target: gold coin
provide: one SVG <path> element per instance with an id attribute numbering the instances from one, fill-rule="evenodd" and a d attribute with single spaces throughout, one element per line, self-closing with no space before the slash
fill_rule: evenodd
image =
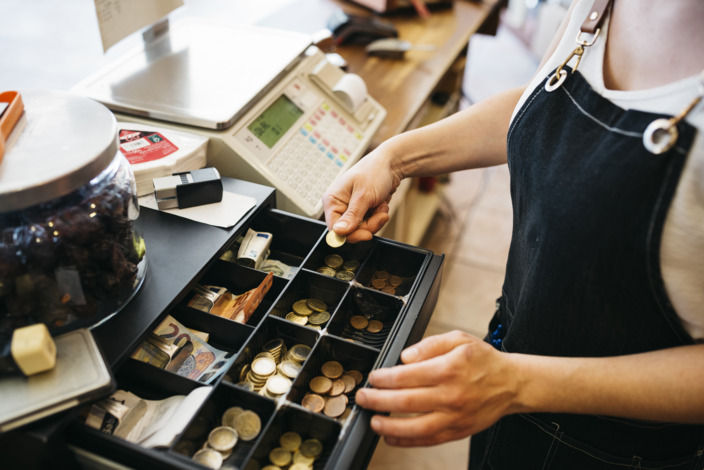
<path id="1" fill-rule="evenodd" d="M 281 447 L 279 447 L 272 450 L 269 454 L 269 458 L 272 463 L 280 467 L 284 467 L 290 463 L 292 459 L 292 453 Z"/>
<path id="2" fill-rule="evenodd" d="M 298 374 L 302 366 L 298 363 L 292 360 L 286 360 L 279 364 L 278 369 L 283 375 L 293 380 Z"/>
<path id="3" fill-rule="evenodd" d="M 403 281 L 401 277 L 393 275 L 391 275 L 388 281 L 389 285 L 394 286 L 392 287 L 397 287 L 401 285 Z"/>
<path id="4" fill-rule="evenodd" d="M 233 428 L 229 426 L 220 426 L 213 429 L 209 434 L 207 442 L 209 447 L 220 452 L 228 452 L 234 447 L 237 442 L 238 436 L 237 431 Z"/>
<path id="5" fill-rule="evenodd" d="M 333 380 L 332 387 L 329 393 L 330 396 L 337 396 L 342 394 L 345 390 L 346 386 L 344 381 L 340 378 Z"/>
<path id="6" fill-rule="evenodd" d="M 335 361 L 328 361 L 321 366 L 321 371 L 325 377 L 332 379 L 337 379 L 343 374 L 344 370 L 343 366 L 339 362 Z"/>
<path id="7" fill-rule="evenodd" d="M 346 241 L 346 237 L 342 235 L 338 235 L 338 234 L 331 230 L 326 234 L 326 240 L 327 244 L 333 248 L 337 248 L 343 245 Z"/>
<path id="8" fill-rule="evenodd" d="M 331 254 L 327 256 L 326 256 L 324 261 L 326 265 L 336 270 L 342 266 L 344 261 L 342 257 L 340 255 L 336 254 Z"/>
<path id="9" fill-rule="evenodd" d="M 208 449 L 202 449 L 195 453 L 192 458 L 194 461 L 212 469 L 219 469 L 222 465 L 222 455 L 217 450 L 206 448 Z"/>
<path id="10" fill-rule="evenodd" d="M 383 288 L 382 287 L 381 291 L 388 294 L 395 295 L 396 291 L 397 290 L 393 287 L 391 286 L 387 286 Z"/>
<path id="11" fill-rule="evenodd" d="M 317 376 L 310 380 L 309 384 L 309 388 L 315 393 L 320 395 L 324 395 L 328 393 L 332 387 L 332 381 L 328 377 L 322 376 Z"/>
<path id="12" fill-rule="evenodd" d="M 307 316 L 303 316 L 299 315 L 294 312 L 290 312 L 286 315 L 285 319 L 300 325 L 304 325 L 308 322 Z"/>
<path id="13" fill-rule="evenodd" d="M 325 399 L 321 396 L 317 394 L 313 393 L 307 393 L 303 398 L 301 404 L 304 407 L 316 413 L 320 412 L 324 409 L 325 403 Z"/>
<path id="14" fill-rule="evenodd" d="M 339 395 L 341 396 L 332 397 L 327 400 L 324 409 L 324 414 L 329 417 L 336 418 L 342 415 L 346 409 L 347 403 L 344 398 L 344 395 Z"/>
<path id="15" fill-rule="evenodd" d="M 387 286 L 386 280 L 382 279 L 373 279 L 371 283 L 373 288 L 378 289 L 382 289 Z"/>
<path id="16" fill-rule="evenodd" d="M 352 272 L 356 271 L 359 267 L 360 266 L 360 262 L 356 260 L 349 260 L 344 262 L 342 268 L 347 271 L 352 271 Z"/>
<path id="17" fill-rule="evenodd" d="M 306 465 L 310 468 L 312 468 L 312 466 L 315 460 L 315 457 L 309 457 L 302 454 L 299 448 L 299 451 L 296 451 L 293 456 L 293 460 L 294 464 L 302 464 Z"/>
<path id="18" fill-rule="evenodd" d="M 263 377 L 267 377 L 274 373 L 276 369 L 276 363 L 273 358 L 264 356 L 255 359 L 251 365 L 251 371 L 258 376 Z"/>
<path id="19" fill-rule="evenodd" d="M 318 458 L 322 454 L 323 448 L 322 444 L 319 440 L 315 439 L 307 439 L 301 444 L 300 451 L 304 456 L 309 457 Z"/>
<path id="20" fill-rule="evenodd" d="M 308 302 L 309 299 L 301 299 L 294 303 L 292 308 L 295 313 L 302 316 L 307 316 L 313 313 L 313 309 L 309 307 Z"/>
<path id="21" fill-rule="evenodd" d="M 346 373 L 340 378 L 343 382 L 345 387 L 343 393 L 347 394 L 353 391 L 356 387 L 357 383 L 355 379 L 350 375 Z"/>
<path id="22" fill-rule="evenodd" d="M 326 311 L 328 307 L 326 303 L 324 301 L 317 299 L 313 298 L 309 298 L 306 303 L 308 307 L 314 311 L 315 312 L 321 312 Z"/>
<path id="23" fill-rule="evenodd" d="M 275 355 L 276 350 L 277 351 L 282 351 L 280 350 L 284 347 L 284 343 L 283 340 L 279 338 L 275 338 L 265 343 L 263 349 Z"/>
<path id="24" fill-rule="evenodd" d="M 289 352 L 290 359 L 294 360 L 300 363 L 304 362 L 307 358 L 311 351 L 310 347 L 304 344 L 297 344 L 292 346 Z"/>
<path id="25" fill-rule="evenodd" d="M 362 382 L 363 378 L 363 374 L 360 372 L 356 370 L 349 370 L 344 373 L 344 375 L 350 376 L 355 380 L 356 384 L 357 385 L 358 385 Z"/>
<path id="26" fill-rule="evenodd" d="M 375 278 L 379 279 L 388 280 L 390 276 L 388 272 L 386 271 L 381 270 L 376 272 L 375 273 Z"/>
<path id="27" fill-rule="evenodd" d="M 282 395 L 286 393 L 291 389 L 292 383 L 290 379 L 280 375 L 274 375 L 268 378 L 266 383 L 266 387 L 269 392 L 274 395 Z"/>
<path id="28" fill-rule="evenodd" d="M 308 322 L 312 325 L 321 325 L 325 323 L 329 320 L 331 316 L 329 312 L 324 311 L 322 312 L 318 312 L 313 314 L 308 317 Z"/>
<path id="29" fill-rule="evenodd" d="M 302 442 L 301 436 L 298 433 L 290 431 L 292 432 L 287 432 L 282 435 L 279 440 L 280 445 L 287 451 L 294 452 L 298 449 Z"/>
<path id="30" fill-rule="evenodd" d="M 235 428 L 240 439 L 244 441 L 250 441 L 256 438 L 259 434 L 261 430 L 261 421 L 258 415 L 254 412 L 249 410 L 244 410 L 237 418 L 235 422 Z"/>
<path id="31" fill-rule="evenodd" d="M 353 280 L 354 278 L 354 274 L 350 271 L 340 271 L 335 274 L 335 277 L 341 280 L 346 281 L 348 282 Z"/>
<path id="32" fill-rule="evenodd" d="M 224 426 L 234 427 L 234 423 L 237 416 L 244 411 L 242 407 L 236 406 L 227 409 L 223 414 L 221 420 L 221 424 Z"/>
<path id="33" fill-rule="evenodd" d="M 332 268 L 328 266 L 319 267 L 316 271 L 322 274 L 333 277 L 336 275 L 336 271 Z"/>
<path id="34" fill-rule="evenodd" d="M 383 330 L 383 323 L 377 320 L 373 320 L 368 323 L 368 325 L 366 328 L 367 331 L 371 333 L 377 333 Z"/>
<path id="35" fill-rule="evenodd" d="M 304 463 L 294 463 L 294 464 L 290 466 L 288 470 L 312 470 L 312 466 L 308 464 Z"/>
<path id="36" fill-rule="evenodd" d="M 319 325 L 314 325 L 309 323 L 309 324 L 306 325 L 307 327 L 315 330 L 318 331 L 322 330 L 321 326 Z"/>
<path id="37" fill-rule="evenodd" d="M 350 323 L 352 327 L 356 329 L 361 330 L 365 329 L 368 325 L 368 320 L 364 317 L 359 315 L 355 315 L 350 318 Z"/>

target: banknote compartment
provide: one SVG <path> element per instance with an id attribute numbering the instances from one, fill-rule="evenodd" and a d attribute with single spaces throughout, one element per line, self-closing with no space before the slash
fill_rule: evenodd
<path id="1" fill-rule="evenodd" d="M 323 301 L 327 306 L 327 311 L 332 315 L 349 286 L 347 282 L 319 274 L 303 270 L 291 281 L 282 294 L 277 300 L 269 315 L 278 317 L 284 319 L 288 313 L 293 311 L 293 304 L 300 300 L 313 298 Z M 322 328 L 326 327 L 329 321 L 322 325 Z"/>
<path id="2" fill-rule="evenodd" d="M 271 340 L 282 339 L 287 349 L 298 344 L 303 344 L 313 349 L 317 340 L 318 335 L 316 331 L 295 324 L 276 317 L 269 317 L 264 320 L 236 358 L 234 363 L 229 370 L 225 374 L 222 380 L 227 383 L 240 388 L 237 384 L 244 376 L 248 367 L 256 356 L 258 354 L 264 351 L 264 345 Z"/>
<path id="3" fill-rule="evenodd" d="M 227 320 L 181 305 L 177 305 L 153 325 L 152 331 L 156 331 L 160 326 L 170 316 L 179 323 L 190 330 L 208 334 L 207 345 L 227 353 L 224 358 L 213 364 L 212 370 L 205 373 L 200 378 L 191 380 L 205 385 L 212 384 L 220 380 L 220 372 L 219 367 L 227 367 L 227 361 L 238 353 L 252 333 L 255 328 Z M 142 364 L 146 367 L 164 374 L 182 377 L 175 371 L 169 371 L 167 365 L 164 369 L 136 359 L 134 355 L 143 343 L 140 343 L 132 352 L 128 361 Z M 179 337 L 181 332 L 175 332 L 173 336 Z M 214 379 L 210 379 L 214 373 L 219 375 Z"/>
<path id="4" fill-rule="evenodd" d="M 395 288 L 394 296 L 405 296 L 412 290 L 418 277 L 432 253 L 406 245 L 389 241 L 379 240 L 371 254 L 362 267 L 357 277 L 357 281 L 366 287 L 373 288 L 372 282 L 376 274 L 383 271 L 392 276 L 400 277 L 401 284 Z"/>
<path id="5" fill-rule="evenodd" d="M 269 464 L 269 453 L 275 448 L 280 447 L 280 437 L 287 432 L 295 432 L 299 434 L 303 441 L 310 439 L 317 439 L 322 443 L 323 449 L 322 454 L 315 460 L 313 468 L 317 470 L 327 468 L 329 459 L 338 441 L 341 427 L 339 423 L 323 417 L 294 407 L 284 406 L 277 413 L 264 434 L 260 439 L 249 461 L 244 468 L 263 468 Z"/>
<path id="6" fill-rule="evenodd" d="M 343 260 L 343 262 L 353 261 L 357 261 L 361 266 L 367 258 L 376 244 L 376 238 L 369 241 L 354 243 L 346 243 L 336 249 L 328 245 L 325 239 L 322 239 L 311 254 L 304 264 L 304 268 L 308 270 L 320 272 L 321 268 L 326 267 L 326 258 L 331 255 L 339 255 Z M 355 277 L 359 272 L 359 268 L 354 271 Z"/>
<path id="7" fill-rule="evenodd" d="M 328 327 L 328 333 L 358 343 L 378 349 L 383 347 L 404 306 L 403 301 L 398 297 L 386 295 L 372 290 L 353 286 L 346 294 L 330 323 Z M 364 317 L 368 321 L 380 321 L 383 325 L 381 331 L 374 333 L 369 331 L 365 328 L 359 329 L 352 326 L 351 319 L 358 316 Z"/>
<path id="8" fill-rule="evenodd" d="M 79 416 L 70 426 L 68 432 L 88 444 L 88 448 L 100 449 L 102 455 L 115 461 L 139 468 L 163 468 L 168 448 L 149 448 L 100 431 L 85 424 L 85 418 L 92 405 L 90 404 L 81 409 Z M 187 379 L 155 368 L 146 364 L 135 361 L 127 361 L 116 373 L 117 389 L 128 391 L 146 400 L 162 400 L 177 395 L 186 395 L 203 385 Z"/>
<path id="9" fill-rule="evenodd" d="M 352 392 L 348 394 L 348 406 L 350 410 L 355 406 L 354 393 L 366 383 L 369 373 L 374 367 L 378 359 L 379 351 L 360 344 L 353 343 L 347 340 L 330 336 L 323 336 L 317 344 L 311 355 L 293 385 L 292 389 L 286 397 L 288 401 L 301 405 L 303 397 L 310 391 L 309 382 L 315 377 L 322 375 L 321 368 L 327 361 L 335 361 L 341 364 L 345 372 L 352 370 L 359 371 L 363 376 L 362 380 Z M 330 419 L 321 412 L 320 415 Z"/>
<path id="10" fill-rule="evenodd" d="M 325 227 L 322 223 L 274 209 L 260 212 L 247 227 L 257 232 L 267 232 L 272 234 L 269 259 L 278 260 L 292 267 L 300 268 L 315 245 L 325 232 Z M 239 247 L 239 242 L 235 241 L 230 248 L 236 254 Z M 229 260 L 236 264 L 236 257 Z M 247 228 L 241 234 L 246 235 Z"/>
<path id="11" fill-rule="evenodd" d="M 208 270 L 197 284 L 224 287 L 234 294 L 239 295 L 258 287 L 266 277 L 267 273 L 242 266 L 235 263 L 217 260 Z M 288 284 L 287 280 L 274 276 L 272 284 L 270 288 L 255 311 L 251 315 L 244 325 L 256 327 L 273 305 L 276 299 Z M 186 306 L 196 294 L 195 290 L 191 290 L 181 303 Z M 239 323 L 229 319 L 205 312 L 207 315 L 233 323 Z M 252 332 L 248 330 L 247 337 Z M 193 309 L 201 312 L 201 310 Z M 216 324 L 220 324 L 219 320 Z"/>
<path id="12" fill-rule="evenodd" d="M 239 438 L 229 457 L 223 459 L 223 466 L 229 465 L 240 469 L 249 455 L 263 435 L 275 412 L 275 403 L 264 398 L 235 387 L 223 385 L 216 388 L 209 398 L 203 405 L 168 452 L 187 463 L 191 462 L 197 465 L 192 459 L 193 454 L 204 446 L 207 441 L 209 433 L 215 428 L 222 425 L 222 416 L 228 408 L 237 406 L 243 409 L 252 411 L 258 415 L 261 425 L 261 429 L 258 436 L 249 441 Z"/>

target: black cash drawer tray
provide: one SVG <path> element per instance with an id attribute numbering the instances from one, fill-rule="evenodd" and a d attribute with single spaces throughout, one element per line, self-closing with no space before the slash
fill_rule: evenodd
<path id="1" fill-rule="evenodd" d="M 196 426 L 215 427 L 225 409 L 236 405 L 257 412 L 263 425 L 256 440 L 238 443 L 223 465 L 243 469 L 256 462 L 265 467 L 268 454 L 284 431 L 297 431 L 305 438 L 318 438 L 324 445 L 323 455 L 315 461 L 315 469 L 345 469 L 366 467 L 377 439 L 369 426 L 370 413 L 355 405 L 353 392 L 342 420 L 311 411 L 300 405 L 311 378 L 318 374 L 324 361 L 334 360 L 363 374 L 362 386 L 367 386 L 367 374 L 374 369 L 397 364 L 403 347 L 422 338 L 437 299 L 444 256 L 377 236 L 368 242 L 333 249 L 325 243 L 326 226 L 322 222 L 271 209 L 273 197 L 259 197 L 258 205 L 234 228 L 227 230 L 199 225 L 160 213 L 149 213 L 145 232 L 150 266 L 146 277 L 154 284 L 167 285 L 169 280 L 154 277 L 167 276 L 175 261 L 161 265 L 161 257 L 189 257 L 183 250 L 188 245 L 200 247 L 200 241 L 211 243 L 196 261 L 184 261 L 176 283 L 156 300 L 143 291 L 130 308 L 97 330 L 95 335 L 102 339 L 114 368 L 118 387 L 148 399 L 158 399 L 177 394 L 185 394 L 203 384 L 131 359 L 129 354 L 169 314 L 187 327 L 210 333 L 210 343 L 237 356 L 229 371 L 215 382 L 208 399 L 169 449 L 147 449 L 91 429 L 78 418 L 71 419 L 69 443 L 84 466 L 104 466 L 106 461 L 137 468 L 204 468 L 187 456 L 205 442 L 202 434 L 194 438 Z M 275 276 L 273 286 L 245 325 L 187 307 L 194 285 L 201 283 L 224 286 L 239 294 L 258 285 L 267 273 L 219 259 L 248 228 L 273 233 L 270 257 L 297 268 L 291 278 Z M 304 344 L 312 348 L 289 392 L 275 400 L 238 385 L 238 378 L 267 341 L 281 338 L 289 349 L 293 344 Z M 325 301 L 332 317 L 318 330 L 285 319 L 296 300 L 313 297 Z M 354 260 L 359 264 L 351 280 L 343 280 L 318 271 L 330 254 L 338 254 L 345 260 Z M 380 331 L 372 333 L 350 327 L 352 316 L 372 317 L 384 324 Z M 396 277 L 394 294 L 373 288 L 372 281 L 380 270 Z M 261 187 L 247 183 L 238 192 L 259 191 Z M 115 339 L 115 329 L 131 334 L 129 338 Z M 123 322 L 132 325 L 131 330 L 124 330 Z M 144 290 L 157 288 L 145 282 Z"/>

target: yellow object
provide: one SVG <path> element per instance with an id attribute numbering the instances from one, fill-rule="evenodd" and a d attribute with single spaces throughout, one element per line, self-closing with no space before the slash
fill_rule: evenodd
<path id="1" fill-rule="evenodd" d="M 29 326 L 16 329 L 13 333 L 11 347 L 11 353 L 15 362 L 21 371 L 27 376 L 32 375 L 52 369 L 56 363 L 56 346 L 47 328 L 44 324 L 36 324 Z"/>

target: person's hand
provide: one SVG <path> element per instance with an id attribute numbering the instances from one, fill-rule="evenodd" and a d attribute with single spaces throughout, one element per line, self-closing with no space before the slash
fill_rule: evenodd
<path id="1" fill-rule="evenodd" d="M 352 243 L 371 239 L 373 235 L 383 227 L 389 219 L 389 203 L 391 196 L 400 183 L 401 178 L 391 167 L 390 162 L 392 157 L 383 144 L 374 151 L 362 159 L 332 183 L 323 196 L 323 207 L 328 228 L 341 235 L 347 236 L 347 240 Z"/>
<path id="2" fill-rule="evenodd" d="M 503 416 L 515 411 L 513 405 L 518 387 L 517 374 L 508 354 L 500 352 L 478 338 L 458 331 L 429 337 L 403 351 L 401 358 L 405 365 L 372 371 L 368 379 L 374 388 L 360 389 L 356 395 L 356 403 L 363 407 L 381 412 L 414 413 L 411 417 L 392 417 L 376 415 L 371 420 L 371 429 L 383 436 L 390 445 L 403 446 L 427 446 L 464 438 L 487 428 Z"/>

